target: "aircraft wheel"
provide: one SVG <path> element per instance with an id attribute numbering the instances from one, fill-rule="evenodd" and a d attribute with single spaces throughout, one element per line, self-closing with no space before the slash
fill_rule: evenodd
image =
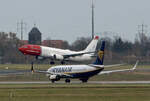
<path id="1" fill-rule="evenodd" d="M 66 79 L 65 81 L 66 83 L 70 83 L 70 79 Z"/>
<path id="2" fill-rule="evenodd" d="M 55 83 L 55 80 L 51 80 L 52 83 Z"/>
<path id="3" fill-rule="evenodd" d="M 81 83 L 87 83 L 88 79 L 79 79 L 83 82 Z"/>
<path id="4" fill-rule="evenodd" d="M 65 64 L 65 62 L 63 61 L 61 61 L 61 64 Z"/>
<path id="5" fill-rule="evenodd" d="M 56 63 L 54 61 L 50 61 L 50 64 L 53 65 Z"/>

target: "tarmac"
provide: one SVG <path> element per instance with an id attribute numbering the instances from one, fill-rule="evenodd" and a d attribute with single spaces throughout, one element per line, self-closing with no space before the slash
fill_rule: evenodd
<path id="1" fill-rule="evenodd" d="M 89 81 L 86 83 L 91 84 L 150 84 L 150 81 Z M 0 81 L 0 84 L 51 84 L 51 81 Z M 21 75 L 25 73 L 26 72 L 32 72 L 29 70 L 0 70 L 0 76 L 8 75 L 13 74 L 17 75 L 15 74 L 17 74 Z M 72 84 L 79 84 L 83 82 L 80 81 L 71 81 Z M 65 84 L 65 81 L 57 81 L 54 83 L 59 84 Z M 140 69 L 140 71 L 148 71 L 149 70 L 150 72 L 150 69 Z"/>
<path id="2" fill-rule="evenodd" d="M 150 84 L 150 81 L 89 81 L 86 83 L 91 84 Z M 51 82 L 49 81 L 1 81 L 0 84 L 51 84 Z M 71 81 L 71 84 L 79 84 L 83 82 L 80 81 Z M 54 83 L 59 84 L 65 84 L 65 82 L 63 81 L 57 81 Z"/>

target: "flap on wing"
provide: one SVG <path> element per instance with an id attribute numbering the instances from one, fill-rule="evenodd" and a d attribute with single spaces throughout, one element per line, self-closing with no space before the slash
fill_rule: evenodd
<path id="1" fill-rule="evenodd" d="M 86 54 L 95 53 L 95 51 L 93 52 L 83 52 L 74 54 L 64 55 L 63 54 L 64 58 L 66 58 L 78 56 L 82 56 L 80 55 Z"/>
<path id="2" fill-rule="evenodd" d="M 115 67 L 119 66 L 126 65 L 126 63 L 122 63 L 124 64 L 120 64 L 108 65 L 103 66 L 107 68 L 108 67 Z"/>

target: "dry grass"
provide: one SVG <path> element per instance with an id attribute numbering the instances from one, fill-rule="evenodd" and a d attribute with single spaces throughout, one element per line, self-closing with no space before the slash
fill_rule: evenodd
<path id="1" fill-rule="evenodd" d="M 56 84 L 55 85 L 51 84 L 51 85 L 0 85 L 0 87 L 4 87 L 2 88 L 0 88 L 0 97 L 1 101 L 44 101 L 149 101 L 150 99 L 150 85 L 107 85 L 81 84 L 62 84 L 64 85 Z"/>

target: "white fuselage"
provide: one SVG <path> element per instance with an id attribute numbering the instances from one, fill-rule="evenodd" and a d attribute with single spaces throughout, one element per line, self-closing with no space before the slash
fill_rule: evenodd
<path id="1" fill-rule="evenodd" d="M 56 75 L 54 74 L 59 75 L 57 74 L 62 75 L 70 75 L 71 78 L 88 78 L 97 74 L 102 70 L 105 68 L 101 67 L 97 67 L 99 68 L 93 66 L 87 65 L 61 65 L 57 66 L 54 66 L 48 69 L 47 71 L 49 74 L 53 74 Z"/>
<path id="2" fill-rule="evenodd" d="M 53 58 L 55 54 L 56 58 L 56 59 L 61 60 L 63 60 L 63 56 L 65 55 L 74 54 L 78 54 L 84 52 L 82 51 L 76 52 L 74 51 L 61 49 L 53 48 L 49 47 L 41 46 L 41 55 L 39 56 L 45 57 L 49 57 Z M 91 55 L 92 57 L 92 54 L 83 54 L 83 55 L 71 57 L 67 58 L 67 60 L 76 61 L 83 61 L 92 59 Z"/>

